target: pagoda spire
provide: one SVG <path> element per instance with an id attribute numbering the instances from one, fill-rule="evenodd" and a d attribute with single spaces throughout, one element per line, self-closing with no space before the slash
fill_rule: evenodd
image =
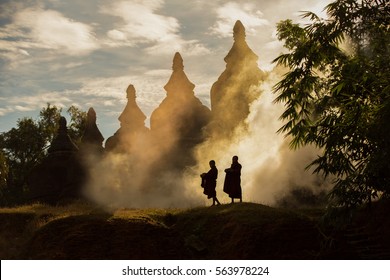
<path id="1" fill-rule="evenodd" d="M 249 110 L 250 104 L 260 96 L 259 85 L 265 78 L 266 76 L 259 68 L 257 63 L 258 57 L 249 47 L 245 39 L 245 28 L 241 21 L 237 20 L 233 28 L 233 37 L 234 41 L 233 45 L 224 59 L 226 63 L 226 68 L 219 77 L 212 87 L 210 93 L 212 117 L 212 122 L 210 130 L 221 136 L 228 136 L 240 125 L 245 125 L 245 120 L 249 114 Z"/>
<path id="2" fill-rule="evenodd" d="M 172 70 L 175 71 L 183 71 L 184 69 L 183 59 L 179 52 L 176 52 L 174 56 L 173 61 Z"/>
<path id="3" fill-rule="evenodd" d="M 136 91 L 133 85 L 131 83 L 126 90 L 127 104 L 125 108 L 121 114 L 118 119 L 120 122 L 121 128 L 126 132 L 130 133 L 136 130 L 145 128 L 145 123 L 146 117 L 139 107 L 136 102 Z"/>
<path id="4" fill-rule="evenodd" d="M 86 145 L 90 145 L 100 149 L 102 148 L 102 144 L 104 140 L 104 138 L 102 134 L 97 126 L 96 122 L 97 120 L 97 116 L 95 111 L 92 107 L 88 110 L 87 114 L 86 127 L 83 135 L 81 139 L 81 143 L 83 146 Z"/>
<path id="5" fill-rule="evenodd" d="M 246 35 L 245 28 L 241 21 L 237 20 L 233 28 L 233 38 L 234 42 L 232 48 L 224 59 L 227 64 L 246 64 L 250 63 L 252 67 L 253 66 L 257 66 L 258 57 L 251 49 L 248 45 L 246 41 Z"/>
<path id="6" fill-rule="evenodd" d="M 171 96 L 177 98 L 186 98 L 181 95 L 194 95 L 193 89 L 194 91 L 195 86 L 188 78 L 184 71 L 183 59 L 179 52 L 176 52 L 173 59 L 172 69 L 173 71 L 171 76 L 164 88 L 166 91 L 168 96 Z"/>
<path id="7" fill-rule="evenodd" d="M 233 35 L 234 41 L 245 41 L 246 34 L 245 33 L 245 28 L 241 21 L 239 20 L 237 20 L 233 28 Z"/>
<path id="8" fill-rule="evenodd" d="M 145 125 L 146 116 L 145 115 L 138 106 L 136 102 L 136 91 L 133 85 L 131 83 L 126 90 L 127 103 L 122 113 L 118 118 L 120 124 L 120 128 L 116 131 L 114 135 L 108 138 L 105 144 L 105 148 L 109 151 L 115 150 L 120 151 L 128 151 L 134 141 L 142 134 L 146 133 L 148 129 Z"/>
<path id="9" fill-rule="evenodd" d="M 59 126 L 56 137 L 53 139 L 47 153 L 51 154 L 57 152 L 68 152 L 72 153 L 78 151 L 78 148 L 71 139 L 68 134 L 67 127 L 67 122 L 65 118 L 66 117 L 61 116 L 59 120 Z"/>

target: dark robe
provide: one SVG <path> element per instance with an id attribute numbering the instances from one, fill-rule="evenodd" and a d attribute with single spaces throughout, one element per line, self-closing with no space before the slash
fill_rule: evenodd
<path id="1" fill-rule="evenodd" d="M 202 180 L 201 186 L 204 188 L 204 192 L 203 193 L 209 198 L 216 197 L 216 182 L 218 175 L 218 171 L 216 167 L 212 167 L 207 173 L 203 173 L 201 176 Z"/>
<path id="2" fill-rule="evenodd" d="M 234 198 L 242 198 L 241 181 L 241 168 L 242 168 L 241 164 L 237 163 L 233 163 L 230 168 L 229 168 L 225 170 L 226 174 L 225 178 L 223 191 L 229 195 L 229 197 Z"/>

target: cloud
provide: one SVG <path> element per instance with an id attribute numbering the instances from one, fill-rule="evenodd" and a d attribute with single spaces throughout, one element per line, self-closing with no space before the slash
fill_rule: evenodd
<path id="1" fill-rule="evenodd" d="M 146 52 L 151 55 L 156 54 L 171 54 L 177 51 L 184 52 L 188 55 L 199 55 L 209 53 L 209 50 L 197 40 L 186 40 L 181 37 L 180 32 L 180 23 L 176 18 L 169 16 L 158 14 L 158 10 L 164 6 L 164 1 L 138 1 L 118 1 L 100 8 L 101 13 L 121 18 L 121 22 L 117 23 L 115 27 L 107 32 L 108 41 L 105 43 L 110 46 L 133 46 L 137 44 L 153 44 L 145 48 Z"/>
<path id="2" fill-rule="evenodd" d="M 109 38 L 115 41 L 125 41 L 126 39 L 126 34 L 124 32 L 114 29 L 112 30 L 110 30 L 107 34 Z"/>
<path id="3" fill-rule="evenodd" d="M 70 98 L 65 96 L 63 93 L 57 92 L 46 92 L 35 95 L 19 96 L 13 96 L 5 98 L 0 98 L 0 101 L 4 104 L 3 102 L 6 98 L 6 106 L 0 107 L 0 117 L 10 113 L 15 112 L 29 112 L 33 111 L 38 110 L 46 106 L 47 103 L 57 106 L 61 108 L 67 108 L 66 104 L 71 105 L 74 103 Z"/>
<path id="4" fill-rule="evenodd" d="M 42 93 L 32 96 L 33 95 L 9 97 L 7 101 L 8 101 L 8 104 L 17 106 L 15 108 L 19 106 L 25 108 L 33 108 L 30 110 L 44 106 L 45 106 L 46 103 L 50 103 L 54 105 L 57 105 L 63 108 L 65 103 L 72 103 L 71 99 L 64 94 L 62 94 L 59 92 L 44 92 L 46 93 Z"/>
<path id="5" fill-rule="evenodd" d="M 99 48 L 99 44 L 93 33 L 93 28 L 85 23 L 75 21 L 66 17 L 58 11 L 51 10 L 38 7 L 32 7 L 18 10 L 12 17 L 12 22 L 0 28 L 0 48 L 3 50 L 2 57 L 12 62 L 20 59 L 24 59 L 28 56 L 32 56 L 33 52 L 39 50 L 49 50 L 57 54 L 76 56 L 86 55 Z"/>
<path id="6" fill-rule="evenodd" d="M 129 40 L 133 40 L 143 42 L 158 41 L 177 33 L 180 27 L 177 19 L 170 17 L 157 14 L 156 11 L 163 5 L 164 1 L 116 1 L 116 2 L 101 8 L 100 12 L 122 18 L 122 23 L 115 29 L 109 31 L 108 33 L 109 37 L 118 39 L 119 36 L 122 41 L 125 38 Z"/>
<path id="7" fill-rule="evenodd" d="M 92 106 L 99 113 L 118 117 L 122 111 L 127 101 L 126 96 L 126 90 L 129 84 L 133 84 L 136 90 L 137 101 L 145 115 L 150 116 L 151 113 L 158 105 L 165 96 L 165 91 L 163 87 L 168 80 L 172 70 L 154 70 L 143 73 L 140 71 L 139 75 L 124 75 L 116 77 L 101 77 L 84 79 L 78 88 L 61 92 L 57 92 L 56 96 L 67 96 L 74 102 L 82 104 L 81 109 L 86 110 Z"/>
<path id="8" fill-rule="evenodd" d="M 204 55 L 212 52 L 197 40 L 184 40 L 178 35 L 173 36 L 169 37 L 162 40 L 153 46 L 148 48 L 146 48 L 146 52 L 151 55 L 159 53 L 157 54 L 171 55 L 176 52 L 182 53 L 187 55 L 185 56 L 195 56 Z"/>
<path id="9" fill-rule="evenodd" d="M 239 4 L 234 2 L 229 2 L 216 10 L 218 20 L 210 29 L 212 34 L 215 34 L 221 37 L 232 37 L 232 29 L 236 21 L 239 20 L 243 23 L 246 28 L 247 33 L 251 34 L 255 34 L 255 28 L 262 26 L 269 25 L 269 21 L 263 18 L 263 13 L 259 10 L 257 10 L 254 3 Z"/>

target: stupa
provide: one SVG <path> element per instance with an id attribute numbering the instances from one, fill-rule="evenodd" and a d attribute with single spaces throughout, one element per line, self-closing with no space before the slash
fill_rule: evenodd
<path id="1" fill-rule="evenodd" d="M 56 137 L 53 140 L 48 150 L 49 155 L 52 155 L 58 153 L 70 153 L 77 152 L 78 148 L 68 135 L 67 128 L 67 122 L 65 118 L 61 116 L 59 120 L 59 125 Z"/>
<path id="2" fill-rule="evenodd" d="M 102 143 L 103 145 L 104 138 L 102 134 L 97 126 L 96 122 L 97 118 L 95 110 L 91 107 L 89 109 L 87 113 L 87 117 L 85 130 L 81 139 L 81 147 L 79 148 L 86 150 L 86 152 L 103 152 L 103 148 Z"/>
<path id="3" fill-rule="evenodd" d="M 249 113 L 250 104 L 260 96 L 259 85 L 266 77 L 265 73 L 259 69 L 257 62 L 259 58 L 249 47 L 245 39 L 245 28 L 239 19 L 235 24 L 233 30 L 233 34 L 234 42 L 232 47 L 224 59 L 226 63 L 226 68 L 212 87 L 210 93 L 212 117 L 212 123 L 209 131 L 211 131 L 219 136 L 228 136 L 232 134 L 235 128 L 241 125 L 245 126 L 244 121 L 247 117 Z"/>
<path id="4" fill-rule="evenodd" d="M 208 123 L 211 115 L 210 109 L 203 105 L 201 101 L 195 96 L 194 91 L 195 86 L 188 78 L 184 71 L 183 59 L 178 51 L 174 56 L 171 76 L 168 82 L 164 87 L 166 91 L 166 96 L 157 108 L 151 113 L 150 123 L 152 135 L 156 139 L 163 139 L 167 141 L 167 145 L 172 147 L 169 153 L 173 157 L 170 157 L 171 161 L 178 161 L 178 164 L 181 164 L 191 151 L 193 147 L 203 141 L 204 137 L 203 130 Z"/>
<path id="5" fill-rule="evenodd" d="M 85 177 L 84 172 L 78 153 L 78 148 L 73 142 L 69 136 L 67 130 L 66 118 L 60 116 L 58 132 L 56 136 L 53 140 L 48 150 L 48 156 L 38 165 L 33 169 L 28 179 L 28 185 L 30 193 L 29 197 L 31 201 L 37 201 L 50 204 L 55 204 L 68 202 L 82 197 L 81 190 L 83 181 Z"/>
<path id="6" fill-rule="evenodd" d="M 118 119 L 120 122 L 120 128 L 116 131 L 114 135 L 108 138 L 105 144 L 106 151 L 115 151 L 122 152 L 129 151 L 132 145 L 141 137 L 149 131 L 145 124 L 146 117 L 139 107 L 136 102 L 136 91 L 133 85 L 131 83 L 126 90 L 128 102 Z"/>

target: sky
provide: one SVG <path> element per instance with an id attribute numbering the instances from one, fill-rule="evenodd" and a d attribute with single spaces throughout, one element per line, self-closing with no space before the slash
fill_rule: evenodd
<path id="1" fill-rule="evenodd" d="M 24 117 L 37 118 L 40 110 L 49 103 L 65 109 L 73 104 L 86 112 L 92 106 L 97 113 L 97 124 L 106 140 L 119 128 L 118 118 L 126 103 L 126 87 L 132 83 L 136 89 L 137 103 L 147 117 L 146 126 L 151 114 L 165 97 L 166 93 L 163 87 L 167 83 L 172 72 L 172 60 L 175 52 L 180 52 L 184 61 L 184 69 L 190 81 L 195 84 L 195 94 L 205 106 L 210 106 L 210 88 L 225 68 L 224 58 L 233 44 L 232 31 L 236 19 L 245 25 L 248 45 L 259 57 L 259 68 L 268 71 L 272 69 L 271 61 L 283 51 L 283 43 L 276 39 L 276 25 L 280 20 L 289 19 L 305 24 L 300 17 L 303 11 L 312 11 L 324 17 L 323 8 L 332 0 L 248 0 L 244 1 L 204 0 L 187 1 L 177 0 L 82 0 L 0 0 L 0 133 L 15 127 L 18 119 Z"/>

